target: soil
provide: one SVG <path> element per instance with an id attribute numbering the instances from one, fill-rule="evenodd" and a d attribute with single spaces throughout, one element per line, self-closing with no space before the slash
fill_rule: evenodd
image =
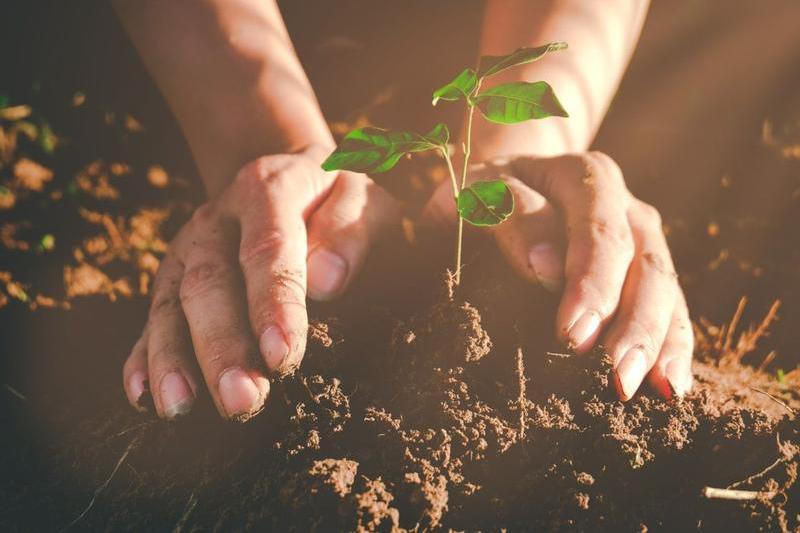
<path id="1" fill-rule="evenodd" d="M 795 412 L 800 408 L 800 370 L 787 371 L 798 362 L 796 323 L 800 290 L 797 129 L 786 135 L 787 113 L 775 110 L 781 139 L 759 140 L 759 129 L 725 172 L 712 170 L 693 196 L 662 194 L 673 182 L 635 185 L 636 172 L 629 171 L 634 192 L 660 207 L 696 325 L 695 386 L 687 398 L 664 401 L 646 388 L 627 404 L 616 401 L 608 360 L 601 349 L 579 358 L 551 341 L 557 296 L 519 282 L 481 237 L 470 235 L 462 286 L 450 293 L 445 272 L 450 259 L 450 239 L 418 234 L 414 244 L 400 235 L 378 246 L 355 287 L 338 303 L 310 305 L 309 349 L 298 373 L 275 381 L 266 410 L 243 425 L 220 421 L 207 396 L 187 418 L 169 424 L 127 406 L 120 385 L 120 367 L 144 322 L 150 285 L 166 243 L 200 200 L 190 156 L 154 87 L 131 84 L 115 104 L 104 91 L 61 83 L 40 94 L 19 82 L 0 120 L 0 371 L 0 526 L 4 531 L 467 530 L 743 530 L 792 531 L 800 528 L 800 430 Z M 384 125 L 422 117 L 418 130 L 432 120 L 428 108 L 416 115 L 406 111 L 409 101 L 426 103 L 432 80 L 405 76 L 419 91 L 391 90 L 375 82 L 351 98 L 372 103 L 364 109 L 331 112 L 338 134 L 369 117 Z M 419 204 L 443 173 L 436 161 L 421 158 L 386 178 L 385 184 L 410 204 Z M 354 73 L 363 69 L 358 50 L 342 42 L 309 55 L 327 66 L 337 49 Z M 686 155 L 658 169 L 668 176 L 683 176 L 697 162 Z M 441 41 L 441 30 L 464 33 L 431 17 L 422 29 Z M 136 60 L 132 50 L 108 55 L 125 70 Z M 134 69 L 119 79 L 146 78 Z M 70 79 L 92 79 L 80 70 Z M 428 74 L 450 71 L 438 64 Z"/>
<path id="2" fill-rule="evenodd" d="M 354 293 L 340 305 L 313 309 L 308 352 L 299 372 L 274 383 L 266 411 L 245 424 L 221 423 L 208 403 L 176 423 L 164 423 L 124 407 L 116 387 L 100 387 L 118 395 L 97 413 L 76 421 L 71 408 L 55 397 L 46 416 L 64 438 L 52 448 L 42 479 L 3 484 L 4 518 L 15 517 L 19 529 L 144 530 L 173 527 L 177 530 L 405 530 L 454 529 L 702 530 L 739 529 L 793 530 L 799 526 L 797 470 L 800 459 L 800 427 L 792 411 L 800 405 L 795 372 L 786 376 L 792 387 L 740 361 L 768 327 L 772 316 L 755 328 L 699 326 L 695 389 L 684 399 L 662 400 L 647 392 L 624 404 L 615 399 L 609 360 L 602 352 L 577 357 L 550 345 L 554 296 L 522 286 L 476 239 L 464 282 L 451 297 L 434 259 L 446 260 L 421 245 L 413 249 L 398 243 L 374 254 L 377 258 Z M 705 498 L 706 487 L 751 491 L 753 499 L 742 501 Z M 384 265 L 393 254 L 418 254 L 418 267 L 404 274 Z M 380 289 L 387 274 L 397 281 L 391 289 Z M 16 423 L 26 424 L 25 405 L 20 406 Z M 24 513 L 39 501 L 39 513 Z"/>

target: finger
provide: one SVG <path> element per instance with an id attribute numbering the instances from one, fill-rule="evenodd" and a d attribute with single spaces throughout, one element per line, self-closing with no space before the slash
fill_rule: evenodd
<path id="1" fill-rule="evenodd" d="M 262 409 L 269 390 L 269 383 L 257 366 L 259 358 L 246 316 L 245 296 L 240 271 L 235 259 L 236 235 L 234 222 L 223 220 L 213 207 L 207 204 L 197 209 L 190 224 L 191 236 L 181 242 L 177 250 L 184 263 L 185 272 L 180 285 L 180 301 L 188 323 L 197 360 L 211 395 L 220 413 L 228 419 L 245 422 Z"/>
<path id="2" fill-rule="evenodd" d="M 612 358 L 619 396 L 624 401 L 630 399 L 639 387 L 645 376 L 653 366 L 662 348 L 678 299 L 679 290 L 668 248 L 661 228 L 660 219 L 653 208 L 637 200 L 629 215 L 637 251 L 624 287 L 618 312 L 604 338 L 604 344 Z"/>
<path id="3" fill-rule="evenodd" d="M 619 169 L 611 159 L 598 152 L 582 156 L 564 156 L 550 159 L 523 157 L 512 160 L 516 175 L 543 195 L 564 213 L 567 229 L 567 248 L 565 264 L 565 287 L 556 321 L 558 336 L 579 353 L 587 351 L 597 340 L 601 327 L 606 324 L 617 308 L 622 288 L 633 254 L 633 240 L 625 213 L 630 197 Z"/>
<path id="4" fill-rule="evenodd" d="M 454 226 L 458 220 L 452 187 L 449 181 L 445 179 L 435 190 L 421 212 L 420 220 L 423 224 L 436 227 Z M 514 176 L 512 168 L 507 159 L 500 158 L 485 162 L 471 166 L 468 175 L 468 180 L 471 184 L 476 181 L 496 179 L 507 176 Z"/>
<path id="5" fill-rule="evenodd" d="M 694 341 L 692 328 L 687 307 L 682 293 L 680 293 L 669 329 L 655 365 L 648 376 L 651 386 L 665 398 L 669 399 L 674 394 L 681 397 L 691 390 L 693 379 L 691 368 Z"/>
<path id="6" fill-rule="evenodd" d="M 185 317 L 180 303 L 179 288 L 184 273 L 182 265 L 172 250 L 162 260 L 154 283 L 152 299 L 148 321 L 149 339 L 147 345 L 147 360 L 153 401 L 159 416 L 168 419 L 174 419 L 189 413 L 195 403 L 198 379 L 196 373 L 191 342 Z"/>
<path id="7" fill-rule="evenodd" d="M 308 242 L 309 250 L 307 262 L 308 294 L 312 299 L 323 301 L 331 299 L 341 294 L 349 284 L 364 262 L 371 243 L 383 231 L 400 220 L 399 206 L 389 194 L 365 176 L 343 171 L 338 177 L 325 201 L 312 215 L 308 224 Z"/>
<path id="8" fill-rule="evenodd" d="M 500 249 L 514 269 L 526 280 L 540 284 L 547 289 L 554 292 L 560 289 L 563 283 L 564 275 L 563 224 L 553 206 L 541 195 L 520 181 L 514 178 L 506 178 L 505 181 L 514 195 L 515 201 L 514 212 L 507 221 L 493 228 L 494 235 Z"/>
<path id="9" fill-rule="evenodd" d="M 123 386 L 130 405 L 140 412 L 145 412 L 146 408 L 141 401 L 143 395 L 148 387 L 147 381 L 148 377 L 147 362 L 147 342 L 148 336 L 147 327 L 132 349 L 131 352 L 123 366 Z"/>
<path id="10" fill-rule="evenodd" d="M 335 175 L 326 173 L 311 164 L 277 168 L 273 159 L 261 159 L 243 169 L 238 175 L 236 184 L 223 200 L 229 213 L 239 216 L 241 232 L 239 259 L 245 282 L 251 327 L 268 369 L 283 374 L 290 373 L 299 365 L 305 350 L 308 322 L 305 300 L 306 296 L 306 264 L 308 249 L 305 216 L 319 197 L 324 197 Z"/>
<path id="11" fill-rule="evenodd" d="M 563 224 L 553 206 L 540 194 L 514 177 L 509 177 L 512 169 L 507 160 L 500 159 L 473 166 L 469 181 L 503 178 L 515 197 L 514 212 L 508 221 L 491 229 L 494 233 L 500 249 L 520 276 L 534 283 L 539 283 L 549 290 L 554 291 L 561 289 L 564 275 Z M 457 218 L 451 187 L 444 182 L 434 193 L 424 209 L 420 220 L 425 224 L 437 226 L 454 225 Z"/>

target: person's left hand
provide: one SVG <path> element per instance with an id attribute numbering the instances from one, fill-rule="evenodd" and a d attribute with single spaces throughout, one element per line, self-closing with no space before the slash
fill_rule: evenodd
<path id="1" fill-rule="evenodd" d="M 578 353 L 585 353 L 600 341 L 612 357 L 619 397 L 625 402 L 633 396 L 647 375 L 655 390 L 664 397 L 683 396 L 692 386 L 693 333 L 684 296 L 678 282 L 657 209 L 633 197 L 627 188 L 619 167 L 605 154 L 594 152 L 549 158 L 521 156 L 475 166 L 469 180 L 503 178 L 515 195 L 515 211 L 508 221 L 491 229 L 499 247 L 515 270 L 524 278 L 552 290 L 563 290 L 556 321 L 557 336 Z M 455 223 L 456 217 L 449 183 L 443 183 L 430 200 L 423 215 L 429 223 Z"/>

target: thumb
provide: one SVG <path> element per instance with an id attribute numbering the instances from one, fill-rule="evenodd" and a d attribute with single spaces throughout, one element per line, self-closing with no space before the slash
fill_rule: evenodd
<path id="1" fill-rule="evenodd" d="M 396 201 L 385 191 L 364 175 L 342 171 L 337 178 L 330 193 L 323 203 L 312 215 L 308 223 L 307 286 L 308 296 L 319 301 L 329 300 L 338 296 L 346 289 L 362 266 L 372 242 L 385 230 L 400 221 L 400 208 Z"/>
<path id="2" fill-rule="evenodd" d="M 564 280 L 564 247 L 563 224 L 557 211 L 543 196 L 515 178 L 502 177 L 515 196 L 515 211 L 507 221 L 490 229 L 494 235 L 498 246 L 506 258 L 521 277 L 533 283 L 537 283 L 554 292 L 560 290 Z M 435 191 L 426 205 L 420 217 L 420 223 L 436 227 L 445 227 L 456 224 L 457 216 L 451 188 L 448 183 L 442 183 Z M 498 174 L 495 168 L 490 168 L 491 172 L 490 176 L 496 178 Z"/>
<path id="3" fill-rule="evenodd" d="M 506 178 L 505 180 L 515 197 L 515 211 L 506 222 L 497 226 L 493 230 L 498 246 L 512 266 L 523 278 L 534 283 L 538 283 L 549 290 L 555 292 L 561 289 L 564 279 L 564 246 L 563 225 L 557 211 L 543 196 L 515 178 Z"/>

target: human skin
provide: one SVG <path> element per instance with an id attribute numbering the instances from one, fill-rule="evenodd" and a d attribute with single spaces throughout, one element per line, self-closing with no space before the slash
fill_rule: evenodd
<path id="1" fill-rule="evenodd" d="M 115 0 L 116 11 L 183 129 L 210 198 L 180 231 L 163 260 L 156 278 L 148 321 L 123 369 L 123 383 L 130 402 L 136 407 L 148 381 L 158 415 L 170 419 L 187 413 L 205 388 L 223 417 L 243 421 L 260 411 L 269 393 L 269 373 L 292 371 L 303 357 L 307 325 L 306 297 L 325 300 L 340 295 L 356 275 L 373 241 L 397 222 L 400 213 L 393 199 L 363 174 L 323 172 L 318 165 L 335 146 L 309 83 L 295 53 L 275 2 L 263 0 Z M 475 146 L 483 145 L 482 160 L 513 153 L 523 155 L 506 168 L 516 177 L 513 188 L 522 210 L 496 231 L 498 243 L 517 270 L 533 282 L 556 284 L 567 278 L 558 323 L 566 325 L 559 335 L 585 352 L 601 335 L 638 328 L 637 316 L 658 322 L 646 299 L 670 291 L 676 301 L 681 290 L 636 274 L 636 256 L 644 256 L 634 243 L 640 241 L 666 272 L 672 272 L 670 258 L 652 209 L 641 207 L 650 217 L 646 228 L 625 214 L 642 204 L 627 193 L 621 174 L 609 158 L 594 154 L 545 159 L 540 156 L 585 150 L 602 116 L 595 103 L 586 103 L 586 112 L 568 107 L 585 95 L 566 91 L 565 105 L 577 117 L 575 131 L 545 150 L 536 137 L 551 136 L 546 130 L 522 130 L 501 134 L 489 128 L 476 129 Z M 489 2 L 483 33 L 484 51 L 549 41 L 554 32 L 572 43 L 574 29 L 556 23 L 586 3 L 573 0 L 540 6 L 549 22 L 503 33 L 513 2 Z M 601 85 L 595 98 L 607 105 L 638 34 L 643 14 L 631 24 L 629 11 L 619 7 L 619 29 L 630 36 L 609 66 L 615 81 Z M 619 376 L 645 374 L 651 366 L 649 354 L 665 350 L 672 338 L 666 334 L 638 342 L 644 355 L 618 365 Z M 551 78 L 556 89 L 570 84 L 569 70 L 601 77 L 574 53 L 573 62 L 560 65 L 566 73 Z M 536 273 L 529 260 L 544 243 L 547 277 Z M 633 396 L 635 378 L 620 377 L 622 398 Z M 428 209 L 430 221 L 445 217 L 434 196 Z M 587 311 L 597 312 L 576 328 L 574 316 Z M 551 80 L 549 72 L 538 69 L 527 73 Z M 682 394 L 689 386 L 679 380 L 670 382 Z M 507 242 L 525 243 L 530 249 L 522 253 Z M 569 233 L 557 216 L 566 213 Z M 534 2 L 522 2 L 518 9 L 529 10 Z M 620 197 L 633 207 L 620 210 Z M 613 238 L 599 232 L 600 222 Z M 566 269 L 561 252 L 566 244 Z M 527 19 L 536 21 L 541 9 Z M 567 175 L 560 180 L 540 178 Z M 558 235 L 570 233 L 565 243 Z"/>
<path id="2" fill-rule="evenodd" d="M 501 73 L 492 83 L 541 79 L 551 84 L 571 116 L 567 119 L 534 120 L 510 127 L 476 120 L 471 140 L 479 161 L 488 161 L 473 174 L 493 177 L 505 174 L 518 202 L 513 219 L 493 230 L 499 247 L 518 272 L 527 279 L 563 292 L 556 320 L 556 336 L 582 354 L 600 341 L 612 357 L 619 396 L 625 401 L 633 396 L 645 377 L 662 396 L 683 395 L 692 385 L 691 367 L 693 335 L 685 300 L 676 276 L 657 210 L 633 197 L 627 189 L 620 168 L 605 154 L 587 151 L 613 97 L 639 35 L 649 3 L 645 1 L 613 0 L 601 2 L 566 1 L 488 0 L 481 41 L 481 54 L 500 55 L 521 46 L 532 46 L 555 41 L 568 41 L 569 49 L 548 55 L 543 60 Z M 438 222 L 454 221 L 451 196 L 446 186 L 436 192 L 427 209 L 427 217 Z"/>

